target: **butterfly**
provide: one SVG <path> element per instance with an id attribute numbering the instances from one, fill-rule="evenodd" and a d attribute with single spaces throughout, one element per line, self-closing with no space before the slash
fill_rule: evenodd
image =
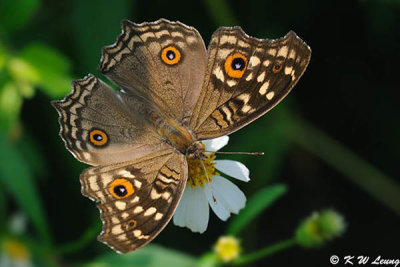
<path id="1" fill-rule="evenodd" d="M 233 133 L 261 116 L 278 104 L 290 91 L 305 71 L 310 59 L 311 53 L 309 46 L 292 31 L 282 38 L 274 40 L 251 38 L 239 27 L 221 27 L 214 32 L 207 50 L 203 40 L 197 30 L 182 23 L 161 19 L 154 22 L 138 24 L 126 20 L 122 21 L 122 32 L 114 44 L 103 48 L 99 71 L 121 89 L 115 90 L 98 78 L 91 74 L 72 83 L 73 91 L 62 100 L 51 102 L 59 113 L 60 135 L 69 151 L 80 161 L 95 166 L 83 171 L 80 177 L 83 195 L 97 202 L 103 224 L 103 229 L 98 239 L 120 253 L 127 253 L 142 247 L 155 238 L 171 219 L 184 191 L 188 175 L 187 158 L 203 160 L 206 152 L 200 141 Z"/>

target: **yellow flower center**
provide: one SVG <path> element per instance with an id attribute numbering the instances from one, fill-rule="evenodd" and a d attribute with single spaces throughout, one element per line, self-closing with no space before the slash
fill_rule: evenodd
<path id="1" fill-rule="evenodd" d="M 188 166 L 188 179 L 187 184 L 188 184 L 193 188 L 197 186 L 199 186 L 204 187 L 204 183 L 208 182 L 206 174 L 202 165 L 201 160 L 197 159 L 191 159 L 187 158 Z M 213 162 L 215 158 L 215 153 L 208 153 L 208 155 L 206 155 L 206 159 L 203 160 L 203 163 L 208 176 L 210 183 L 212 179 L 212 176 L 219 175 L 219 173 L 215 171 L 214 165 L 217 163 Z"/>
<path id="2" fill-rule="evenodd" d="M 218 239 L 218 240 L 215 246 L 215 250 L 219 258 L 224 262 L 229 262 L 235 259 L 239 256 L 241 248 L 240 247 L 239 241 L 235 238 L 231 236 L 223 236 Z"/>

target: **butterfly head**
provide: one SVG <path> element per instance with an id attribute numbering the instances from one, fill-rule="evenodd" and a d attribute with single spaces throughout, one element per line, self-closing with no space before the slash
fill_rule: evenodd
<path id="1" fill-rule="evenodd" d="M 199 141 L 195 141 L 187 148 L 186 152 L 186 156 L 190 159 L 198 159 L 203 160 L 206 158 L 205 151 L 205 146 Z"/>

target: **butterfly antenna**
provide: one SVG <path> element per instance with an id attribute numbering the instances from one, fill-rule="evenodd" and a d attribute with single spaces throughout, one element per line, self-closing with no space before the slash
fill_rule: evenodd
<path id="1" fill-rule="evenodd" d="M 266 154 L 263 152 L 228 152 L 212 151 L 207 151 L 205 152 L 210 152 L 220 154 L 238 154 L 249 155 L 253 155 L 262 156 Z"/>
<path id="2" fill-rule="evenodd" d="M 214 193 L 211 186 L 209 177 L 203 161 L 202 158 L 200 161 L 205 174 L 207 179 L 208 183 L 207 183 L 211 192 L 214 203 L 217 203 L 217 201 L 215 197 Z"/>

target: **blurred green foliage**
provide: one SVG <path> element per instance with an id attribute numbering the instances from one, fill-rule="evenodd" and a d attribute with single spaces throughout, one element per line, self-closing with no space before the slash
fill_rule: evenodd
<path id="1" fill-rule="evenodd" d="M 160 242 L 185 251 L 178 251 L 153 244 L 129 255 L 118 255 L 94 241 L 101 228 L 97 212 L 92 204 L 79 197 L 78 176 L 83 167 L 68 154 L 57 135 L 57 114 L 49 105 L 50 100 L 59 99 L 71 91 L 71 80 L 94 71 L 102 46 L 112 43 L 119 32 L 119 20 L 126 19 L 156 20 L 159 16 L 195 23 L 203 35 L 219 26 L 242 25 L 246 20 L 248 25 L 261 24 L 249 34 L 262 38 L 280 31 L 280 24 L 286 18 L 274 14 L 269 8 L 278 10 L 280 5 L 270 2 L 252 1 L 239 7 L 233 2 L 221 0 L 196 2 L 191 6 L 178 8 L 181 14 L 168 16 L 170 9 L 188 2 L 178 1 L 176 5 L 159 1 L 156 8 L 144 2 L 123 0 L 76 1 L 2 0 L 0 4 L 0 244 L 13 240 L 0 254 L 0 264 L 6 260 L 41 266 L 77 265 L 84 266 L 217 266 L 222 264 L 213 251 L 212 244 L 218 236 L 225 233 L 243 238 L 244 254 L 232 264 L 249 264 L 298 244 L 292 236 L 297 223 L 282 223 L 293 231 L 282 232 L 279 225 L 268 225 L 278 232 L 282 241 L 273 244 L 272 239 L 259 241 L 258 236 L 264 232 L 266 210 L 272 207 L 279 198 L 288 198 L 295 189 L 286 184 L 271 184 L 286 171 L 287 162 L 299 148 L 304 150 L 302 156 L 309 153 L 341 175 L 366 192 L 386 209 L 398 216 L 400 212 L 400 189 L 397 181 L 364 159 L 298 114 L 300 110 L 292 100 L 283 103 L 265 120 L 260 120 L 235 135 L 229 151 L 257 151 L 268 149 L 265 158 L 254 160 L 244 156 L 230 156 L 245 163 L 251 171 L 252 181 L 246 186 L 247 206 L 226 224 L 211 220 L 209 234 L 207 238 L 195 236 L 202 245 L 198 245 L 192 234 L 179 229 L 159 237 Z M 364 11 L 366 31 L 377 33 L 382 39 L 370 37 L 368 45 L 380 47 L 386 31 L 390 31 L 396 23 L 394 13 L 400 10 L 397 2 L 359 1 L 360 9 Z M 319 14 L 314 9 L 328 12 L 326 6 L 310 6 L 306 14 L 296 14 L 296 1 L 289 1 L 285 10 L 297 24 L 306 19 L 307 14 Z M 28 220 L 24 232 L 17 231 L 12 216 L 21 210 Z M 321 203 L 313 203 L 308 207 L 296 207 L 304 214 L 310 210 L 320 208 Z M 248 15 L 262 9 L 269 15 L 261 18 Z M 319 43 L 315 41 L 317 48 L 312 56 L 320 60 Z M 351 61 L 345 70 L 351 75 L 355 75 Z M 275 24 L 262 24 L 263 19 L 273 20 Z M 202 11 L 192 18 L 198 7 Z M 151 13 L 141 17 L 141 11 Z M 399 44 L 391 43 L 393 50 Z M 178 239 L 183 240 L 181 245 L 176 244 Z M 392 120 L 398 124 L 398 117 Z M 310 169 L 317 164 L 309 164 Z M 286 217 L 278 218 L 284 222 Z M 284 217 L 286 211 L 279 214 Z"/>

